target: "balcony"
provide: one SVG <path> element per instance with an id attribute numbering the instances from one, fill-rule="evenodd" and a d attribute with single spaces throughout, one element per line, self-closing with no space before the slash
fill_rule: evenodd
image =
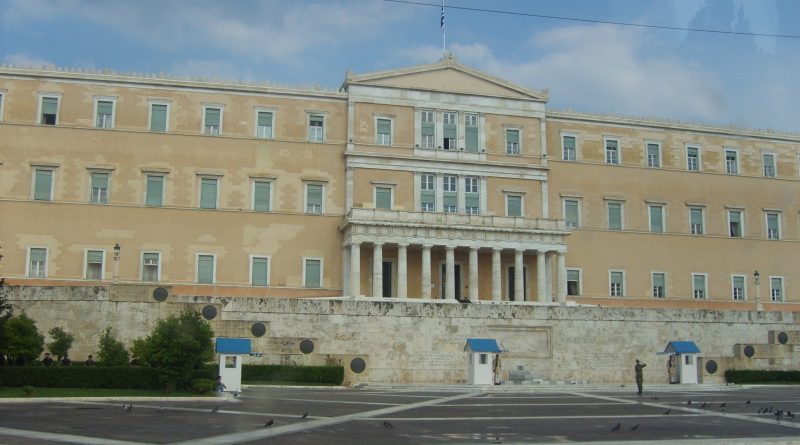
<path id="1" fill-rule="evenodd" d="M 431 227 L 468 230 L 544 232 L 568 232 L 566 221 L 562 220 L 516 217 L 477 215 L 472 215 L 456 213 L 401 211 L 374 209 L 353 208 L 347 215 L 345 224 L 358 224 L 415 227 Z"/>

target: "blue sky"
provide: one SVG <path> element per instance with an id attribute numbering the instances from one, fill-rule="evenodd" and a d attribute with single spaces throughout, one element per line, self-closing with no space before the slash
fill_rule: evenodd
<path id="1" fill-rule="evenodd" d="M 47 65 L 261 82 L 300 86 L 339 87 L 347 69 L 362 73 L 433 62 L 443 53 L 438 7 L 392 3 L 381 0 L 140 0 L 136 1 L 92 0 L 0 0 L 0 63 L 20 65 Z M 462 63 L 533 89 L 549 89 L 551 108 L 800 132 L 800 38 L 761 37 L 652 29 L 469 11 L 446 8 L 447 46 Z M 769 34 L 800 35 L 800 0 L 446 0 L 446 6 L 459 6 L 586 19 Z M 437 5 L 440 0 L 419 0 Z"/>

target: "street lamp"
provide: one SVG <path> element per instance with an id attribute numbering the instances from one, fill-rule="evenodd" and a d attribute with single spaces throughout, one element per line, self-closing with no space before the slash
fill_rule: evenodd
<path id="1" fill-rule="evenodd" d="M 763 306 L 761 302 L 760 285 L 760 273 L 756 269 L 753 275 L 754 277 L 754 283 L 756 287 L 756 310 L 759 311 L 763 311 Z"/>
<path id="2" fill-rule="evenodd" d="M 119 243 L 115 243 L 113 249 L 114 255 L 113 257 L 114 261 L 114 265 L 113 282 L 116 283 L 118 282 L 119 266 L 119 261 L 121 248 Z"/>

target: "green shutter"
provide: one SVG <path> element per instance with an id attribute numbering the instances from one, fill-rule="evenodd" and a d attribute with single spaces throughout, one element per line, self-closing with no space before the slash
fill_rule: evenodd
<path id="1" fill-rule="evenodd" d="M 205 113 L 205 126 L 211 126 L 220 127 L 220 109 L 216 108 L 206 108 Z"/>
<path id="2" fill-rule="evenodd" d="M 103 115 L 110 115 L 112 114 L 113 106 L 113 102 L 109 101 L 98 101 L 97 106 L 97 112 L 98 116 Z"/>
<path id="3" fill-rule="evenodd" d="M 159 257 L 159 253 L 149 252 L 151 253 L 144 253 L 143 255 L 143 259 L 145 263 L 153 264 L 157 264 Z"/>
<path id="4" fill-rule="evenodd" d="M 575 150 L 576 146 L 576 141 L 575 137 L 571 136 L 564 136 L 563 139 L 563 145 L 565 150 Z"/>
<path id="5" fill-rule="evenodd" d="M 45 97 L 42 100 L 42 114 L 53 114 L 53 115 L 57 114 L 58 100 L 57 98 Z"/>
<path id="6" fill-rule="evenodd" d="M 622 289 L 623 279 L 623 273 L 621 272 L 611 272 L 610 277 L 611 283 L 614 284 L 619 284 L 620 288 L 621 289 Z M 625 293 L 621 292 L 621 295 Z"/>
<path id="7" fill-rule="evenodd" d="M 53 172 L 50 170 L 36 170 L 35 177 L 34 199 L 39 200 L 48 201 L 52 199 L 51 193 L 52 189 L 52 178 Z"/>
<path id="8" fill-rule="evenodd" d="M 691 209 L 691 223 L 694 225 L 702 225 L 702 211 L 699 209 Z"/>
<path id="9" fill-rule="evenodd" d="M 258 126 L 264 126 L 271 127 L 272 125 L 272 113 L 270 112 L 258 112 Z"/>
<path id="10" fill-rule="evenodd" d="M 210 255 L 199 255 L 197 261 L 198 271 L 198 284 L 213 284 L 214 257 Z"/>
<path id="11" fill-rule="evenodd" d="M 659 146 L 656 144 L 647 144 L 647 151 L 648 155 L 658 156 L 659 152 Z"/>
<path id="12" fill-rule="evenodd" d="M 507 196 L 507 216 L 522 216 L 521 205 L 521 196 Z"/>
<path id="13" fill-rule="evenodd" d="M 315 115 L 311 115 L 309 119 L 310 125 L 310 126 L 314 126 L 321 127 L 323 126 L 324 119 L 323 116 Z"/>
<path id="14" fill-rule="evenodd" d="M 92 175 L 92 188 L 101 189 L 108 189 L 108 180 L 109 178 L 107 173 L 93 172 Z"/>
<path id="15" fill-rule="evenodd" d="M 434 122 L 428 122 L 422 121 L 421 124 L 421 131 L 423 135 L 434 135 L 435 133 L 435 113 L 433 113 L 434 118 Z"/>
<path id="16" fill-rule="evenodd" d="M 729 218 L 731 223 L 740 223 L 741 221 L 741 213 L 737 211 L 733 211 L 729 212 Z"/>
<path id="17" fill-rule="evenodd" d="M 391 195 L 392 191 L 391 188 L 385 187 L 377 187 L 375 191 L 375 207 L 379 209 L 391 209 Z"/>
<path id="18" fill-rule="evenodd" d="M 660 287 L 664 288 L 665 286 L 665 279 L 664 274 L 658 273 L 654 274 L 653 275 L 653 286 L 656 287 Z"/>
<path id="19" fill-rule="evenodd" d="M 435 191 L 431 190 L 421 190 L 420 197 L 421 195 L 421 203 L 424 204 L 430 204 L 434 206 L 435 208 Z"/>
<path id="20" fill-rule="evenodd" d="M 391 121 L 388 119 L 378 119 L 377 122 L 377 133 L 382 134 L 390 134 L 391 132 Z"/>
<path id="21" fill-rule="evenodd" d="M 705 291 L 705 276 L 701 275 L 695 275 L 693 278 L 693 282 L 694 290 L 698 291 L 702 291 L 704 296 L 705 296 L 706 292 Z"/>
<path id="22" fill-rule="evenodd" d="M 313 205 L 322 207 L 322 185 L 314 184 L 307 184 L 307 205 L 309 206 Z"/>
<path id="23" fill-rule="evenodd" d="M 217 179 L 206 178 L 202 178 L 201 183 L 201 198 L 200 207 L 204 209 L 215 209 L 217 206 Z"/>
<path id="24" fill-rule="evenodd" d="M 506 135 L 507 143 L 514 143 L 519 144 L 519 130 L 506 130 Z"/>
<path id="25" fill-rule="evenodd" d="M 566 200 L 565 203 L 565 220 L 573 226 L 577 227 L 579 222 L 578 213 L 578 202 L 573 200 Z"/>
<path id="26" fill-rule="evenodd" d="M 153 104 L 151 110 L 151 132 L 166 132 L 167 118 L 167 105 L 159 104 Z"/>
<path id="27" fill-rule="evenodd" d="M 310 288 L 317 288 L 321 287 L 320 279 L 321 273 L 321 262 L 318 260 L 306 260 L 305 269 L 306 267 L 305 278 L 305 287 Z"/>
<path id="28" fill-rule="evenodd" d="M 258 211 L 270 211 L 270 190 L 271 184 L 267 181 L 256 181 L 254 184 L 253 210 Z"/>
<path id="29" fill-rule="evenodd" d="M 478 127 L 465 127 L 465 147 L 466 151 L 474 152 L 478 151 Z"/>
<path id="30" fill-rule="evenodd" d="M 89 250 L 87 253 L 87 262 L 90 263 L 102 263 L 103 261 L 103 256 L 104 252 L 103 251 L 93 250 Z"/>
<path id="31" fill-rule="evenodd" d="M 782 289 L 782 280 L 779 278 L 771 278 L 771 289 L 779 291 L 783 290 Z"/>
<path id="32" fill-rule="evenodd" d="M 443 137 L 447 139 L 448 138 L 454 139 L 457 137 L 456 124 L 444 124 L 443 127 Z"/>
<path id="33" fill-rule="evenodd" d="M 30 251 L 30 261 L 33 262 L 42 262 L 46 261 L 46 249 L 42 248 L 31 248 Z"/>
<path id="34" fill-rule="evenodd" d="M 567 273 L 567 281 L 571 281 L 578 282 L 579 280 L 580 274 L 578 270 L 568 270 Z"/>
<path id="35" fill-rule="evenodd" d="M 650 206 L 650 214 L 651 232 L 657 233 L 661 233 L 664 231 L 663 226 L 663 213 L 662 215 L 663 208 L 660 206 Z"/>
<path id="36" fill-rule="evenodd" d="M 608 203 L 608 222 L 610 230 L 622 230 L 622 215 L 621 204 L 617 203 Z"/>
<path id="37" fill-rule="evenodd" d="M 471 193 L 465 193 L 465 207 L 470 208 L 470 207 L 479 208 L 479 202 L 480 202 L 478 193 L 473 193 L 469 192 Z"/>
<path id="38" fill-rule="evenodd" d="M 146 199 L 145 206 L 159 207 L 163 205 L 163 185 L 164 177 L 156 175 L 147 175 L 146 192 Z"/>
<path id="39" fill-rule="evenodd" d="M 733 287 L 736 289 L 744 289 L 744 277 L 738 276 L 734 277 L 733 278 Z"/>
<path id="40" fill-rule="evenodd" d="M 268 277 L 268 258 L 252 258 L 252 286 L 268 286 L 267 276 Z"/>

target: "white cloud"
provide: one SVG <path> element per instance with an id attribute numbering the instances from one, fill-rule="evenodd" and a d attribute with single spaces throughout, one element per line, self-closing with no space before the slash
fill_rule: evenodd
<path id="1" fill-rule="evenodd" d="M 23 53 L 16 53 L 4 56 L 2 60 L 3 64 L 27 67 L 41 67 L 54 65 L 50 61 L 40 57 Z"/>

